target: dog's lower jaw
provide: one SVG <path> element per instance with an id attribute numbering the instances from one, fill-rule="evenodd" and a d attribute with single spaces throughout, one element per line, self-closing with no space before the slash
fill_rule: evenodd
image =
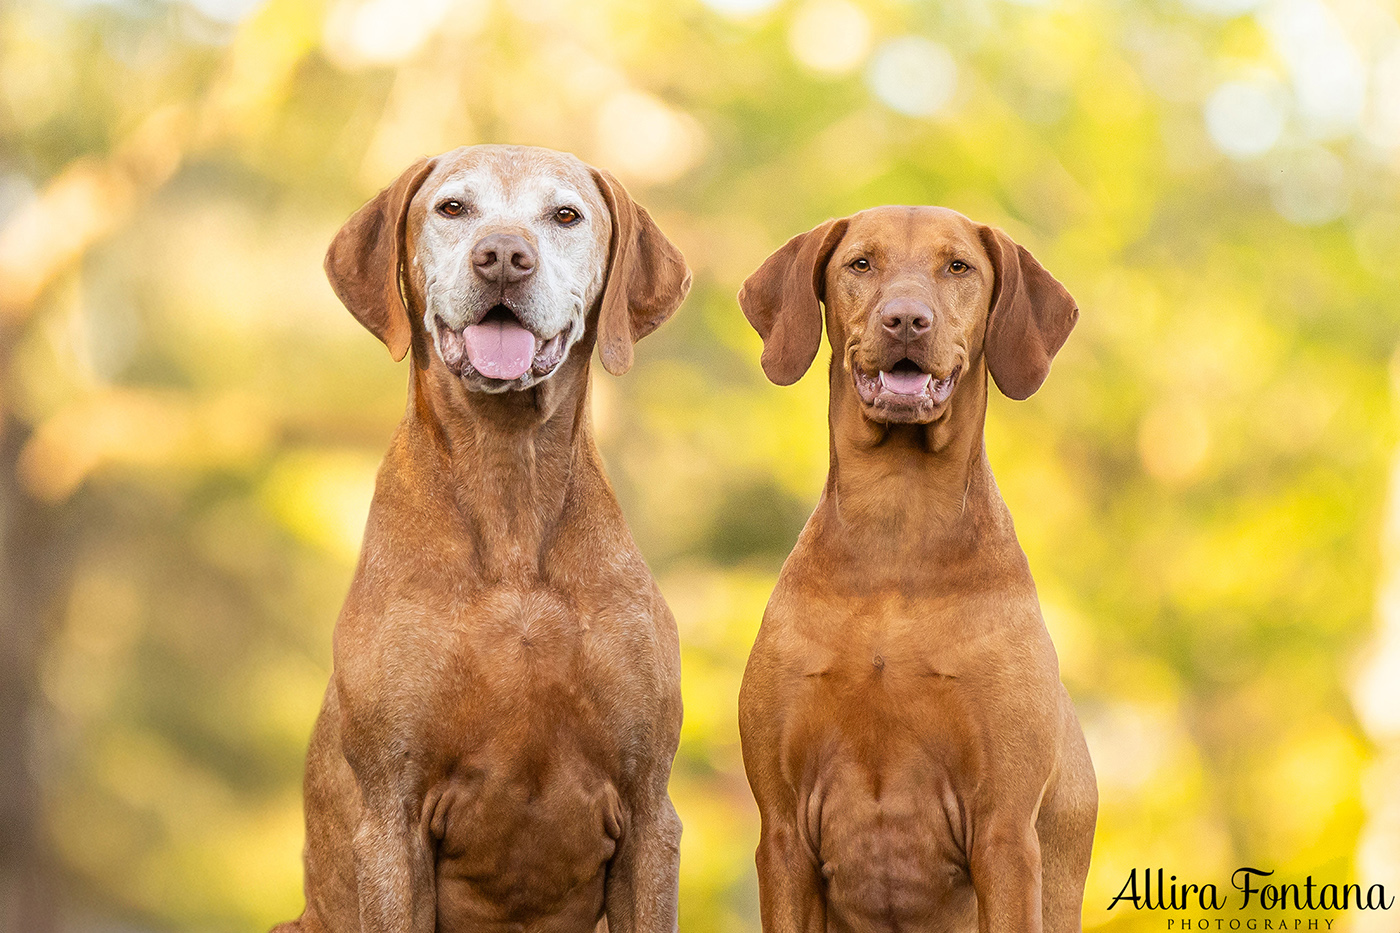
<path id="1" fill-rule="evenodd" d="M 900 399 L 888 400 L 882 397 L 866 405 L 865 416 L 870 420 L 879 424 L 931 424 L 947 411 L 947 404 L 939 406 L 927 399 Z"/>

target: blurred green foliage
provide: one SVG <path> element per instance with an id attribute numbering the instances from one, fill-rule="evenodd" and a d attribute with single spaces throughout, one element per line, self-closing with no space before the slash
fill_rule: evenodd
<path id="1" fill-rule="evenodd" d="M 320 275 L 320 256 L 340 221 L 416 156 L 468 143 L 505 141 L 567 149 L 617 172 L 689 257 L 697 286 L 677 316 L 638 348 L 636 369 L 617 380 L 594 368 L 596 430 L 626 514 L 682 627 L 686 720 L 672 788 L 684 822 L 681 929 L 688 933 L 756 933 L 756 815 L 740 764 L 734 703 L 744 662 L 777 570 L 818 493 L 826 470 L 825 382 L 819 371 L 787 390 L 766 384 L 734 291 L 773 247 L 827 217 L 886 202 L 941 203 L 1007 229 L 1072 290 L 1084 314 L 1043 391 L 1023 404 L 993 396 L 987 433 L 990 457 L 1022 538 L 1099 771 L 1102 807 L 1085 923 L 1100 930 L 1161 929 L 1161 918 L 1104 909 L 1132 867 L 1163 866 L 1194 881 L 1221 880 L 1239 863 L 1400 886 L 1400 843 L 1376 819 L 1396 793 L 1381 769 L 1395 736 L 1362 726 L 1386 717 L 1353 704 L 1382 586 L 1387 467 L 1395 439 L 1390 361 L 1400 320 L 1400 33 L 1394 0 L 1070 0 L 1027 4 L 1002 0 L 576 0 L 266 0 L 16 0 L 0 8 L 0 393 L 15 497 L 42 519 L 32 539 L 7 529 L 8 552 L 57 547 L 63 572 L 15 576 L 10 626 L 38 632 L 22 685 L 23 716 L 2 726 L 22 738 L 61 929 L 239 930 L 263 928 L 300 911 L 300 775 L 304 748 L 328 673 L 330 632 L 353 566 L 375 468 L 403 406 L 405 374 L 337 303 Z"/>

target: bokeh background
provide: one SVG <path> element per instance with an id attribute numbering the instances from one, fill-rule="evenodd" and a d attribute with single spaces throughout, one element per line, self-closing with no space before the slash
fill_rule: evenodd
<path id="1" fill-rule="evenodd" d="M 1084 918 L 1090 930 L 1164 930 L 1162 915 L 1105 909 L 1133 866 L 1223 884 L 1238 864 L 1400 889 L 1400 518 L 1394 485 L 1400 299 L 1400 27 L 1396 0 L 361 0 L 12 0 L 0 8 L 0 929 L 19 933 L 261 930 L 300 911 L 301 759 L 328 672 L 331 629 L 352 571 L 376 466 L 402 410 L 407 374 L 337 305 L 319 260 L 337 225 L 414 158 L 468 143 L 509 141 L 568 149 L 619 174 L 689 257 L 697 285 L 678 315 L 641 345 L 629 376 L 594 375 L 596 431 L 625 512 L 682 628 L 686 722 L 671 786 L 684 822 L 681 929 L 687 933 L 757 933 L 756 815 L 739 762 L 735 701 L 741 670 L 777 570 L 816 498 L 826 470 L 824 361 L 794 388 L 770 387 L 733 296 L 746 274 L 787 237 L 826 218 L 884 202 L 941 203 L 1008 230 L 1071 288 L 1084 314 L 1043 390 L 1024 404 L 992 398 L 986 444 L 1030 561 L 1098 769 L 1103 804 Z M 1333 928 L 1395 932 L 1397 913 L 1350 913 Z"/>

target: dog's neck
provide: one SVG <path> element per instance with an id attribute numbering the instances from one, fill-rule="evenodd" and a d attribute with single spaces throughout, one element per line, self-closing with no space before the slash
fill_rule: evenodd
<path id="1" fill-rule="evenodd" d="M 590 346 L 578 345 L 552 377 L 528 390 L 495 394 L 470 391 L 440 365 L 415 368 L 405 426 L 417 442 L 428 444 L 435 450 L 429 483 L 440 498 L 448 498 L 474 546 L 474 562 L 483 583 L 537 574 L 560 526 L 563 514 L 577 502 L 579 467 L 595 455 L 587 417 Z"/>
<path id="2" fill-rule="evenodd" d="M 985 456 L 984 425 L 988 394 L 986 368 L 980 360 L 959 382 L 946 416 L 931 424 L 880 424 L 865 418 L 848 373 L 839 365 L 832 366 L 829 416 L 831 460 L 827 483 L 814 518 L 825 546 L 839 548 L 842 562 L 864 580 L 877 581 L 893 568 L 925 567 L 945 561 L 971 557 L 979 549 L 1013 533 Z"/>

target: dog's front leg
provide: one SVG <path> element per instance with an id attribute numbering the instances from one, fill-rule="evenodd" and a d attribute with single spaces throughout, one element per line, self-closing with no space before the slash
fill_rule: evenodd
<path id="1" fill-rule="evenodd" d="M 1040 846 L 1032 819 L 1026 818 L 991 824 L 975 834 L 969 858 L 973 886 L 977 896 L 980 933 L 1043 933 Z"/>
<path id="2" fill-rule="evenodd" d="M 610 933 L 674 933 L 677 928 L 678 875 L 681 822 L 668 795 L 663 788 L 657 798 L 632 811 L 630 823 L 623 832 L 607 869 L 605 888 L 605 913 Z"/>
<path id="3" fill-rule="evenodd" d="M 807 846 L 799 836 L 794 820 L 773 819 L 765 814 L 756 859 L 759 884 L 761 922 L 764 933 L 824 933 L 826 926 L 825 902 L 818 867 Z"/>
<path id="4" fill-rule="evenodd" d="M 353 842 L 360 912 L 360 933 L 433 933 L 436 926 L 436 902 L 433 856 L 416 808 L 410 808 L 405 798 L 388 788 L 372 789 L 362 787 L 363 805 Z"/>

